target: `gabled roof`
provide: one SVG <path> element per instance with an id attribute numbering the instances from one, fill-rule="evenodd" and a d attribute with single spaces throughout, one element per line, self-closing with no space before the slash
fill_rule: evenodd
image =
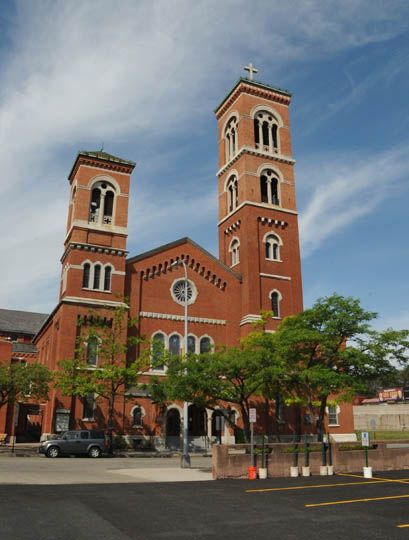
<path id="1" fill-rule="evenodd" d="M 39 313 L 4 309 L 0 309 L 0 331 L 2 332 L 22 334 L 35 335 L 41 327 L 48 316 L 48 314 Z"/>
<path id="2" fill-rule="evenodd" d="M 160 253 L 181 245 L 185 244 L 189 244 L 201 251 L 205 256 L 211 259 L 215 262 L 222 268 L 229 273 L 234 277 L 239 280 L 241 280 L 241 274 L 235 272 L 229 267 L 201 246 L 188 237 L 184 237 L 169 243 L 165 244 L 151 250 L 142 253 L 133 257 L 127 259 L 127 263 L 132 263 L 140 261 Z"/>

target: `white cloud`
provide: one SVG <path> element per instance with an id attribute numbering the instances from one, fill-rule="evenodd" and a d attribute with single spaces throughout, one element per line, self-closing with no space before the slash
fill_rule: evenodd
<path id="1" fill-rule="evenodd" d="M 16 16 L 6 19 L 10 49 L 1 51 L 0 110 L 0 214 L 6 237 L 2 242 L 3 254 L 0 275 L 1 304 L 7 306 L 44 305 L 42 284 L 58 274 L 58 256 L 61 252 L 65 217 L 66 177 L 75 149 L 86 145 L 90 150 L 103 141 L 112 141 L 119 154 L 126 148 L 125 157 L 138 159 L 141 148 L 163 147 L 163 138 L 171 138 L 190 124 L 199 132 L 201 123 L 239 74 L 243 63 L 252 60 L 276 77 L 294 63 L 319 58 L 337 51 L 388 39 L 405 29 L 406 3 L 396 2 L 395 9 L 373 2 L 345 1 L 340 11 L 338 2 L 303 1 L 288 4 L 278 1 L 241 2 L 208 0 L 143 1 L 124 0 L 114 5 L 111 0 L 36 1 L 28 2 L 21 0 L 17 5 Z M 209 201 L 201 193 L 193 192 L 194 208 L 209 208 Z M 170 211 L 154 205 L 150 211 L 166 218 Z M 138 196 L 145 202 L 152 192 L 151 188 Z M 139 208 L 149 223 L 151 216 L 139 202 Z"/>
<path id="2" fill-rule="evenodd" d="M 408 188 L 409 164 L 407 157 L 409 150 L 409 144 L 399 148 L 386 151 L 382 154 L 374 156 L 369 155 L 344 155 L 325 161 L 316 158 L 314 165 L 301 169 L 298 182 L 311 189 L 312 193 L 301 215 L 300 222 L 300 228 L 302 252 L 304 256 L 310 255 L 317 249 L 331 236 L 341 231 L 379 206 L 386 198 L 394 196 Z"/>

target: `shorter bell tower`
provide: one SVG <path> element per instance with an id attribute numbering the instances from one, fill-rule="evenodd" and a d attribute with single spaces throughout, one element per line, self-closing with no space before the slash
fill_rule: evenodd
<path id="1" fill-rule="evenodd" d="M 68 178 L 70 183 L 70 197 L 66 235 L 64 243 L 64 252 L 61 260 L 62 266 L 60 299 L 66 302 L 110 305 L 122 300 L 124 295 L 126 247 L 128 231 L 128 208 L 130 181 L 130 176 L 135 166 L 134 162 L 122 159 L 102 151 L 91 152 L 87 151 L 79 151 Z"/>
<path id="2" fill-rule="evenodd" d="M 248 78 L 241 78 L 223 100 L 215 111 L 218 124 L 219 166 L 218 174 L 219 238 L 219 257 L 227 265 L 242 275 L 241 318 L 241 332 L 243 336 L 252 329 L 251 323 L 259 319 L 261 310 L 273 311 L 274 315 L 267 328 L 274 330 L 282 318 L 302 310 L 302 292 L 298 221 L 295 192 L 294 165 L 291 144 L 289 112 L 291 94 L 287 91 L 253 80 L 253 74 L 258 72 L 251 64 L 245 68 L 249 73 Z"/>

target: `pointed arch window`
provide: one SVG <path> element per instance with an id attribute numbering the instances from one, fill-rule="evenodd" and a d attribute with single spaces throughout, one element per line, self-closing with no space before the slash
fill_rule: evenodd
<path id="1" fill-rule="evenodd" d="M 270 293 L 271 305 L 271 310 L 273 313 L 273 317 L 276 318 L 281 318 L 281 311 L 280 306 L 282 298 L 281 294 L 277 291 L 273 291 Z"/>
<path id="2" fill-rule="evenodd" d="M 82 287 L 85 288 L 89 288 L 90 282 L 90 273 L 91 267 L 90 263 L 85 263 L 83 266 L 83 278 Z"/>
<path id="3" fill-rule="evenodd" d="M 278 132 L 278 122 L 274 115 L 268 111 L 260 111 L 255 115 L 254 122 L 254 135 L 256 148 L 265 152 L 272 153 L 278 153 L 279 149 Z"/>
<path id="4" fill-rule="evenodd" d="M 238 183 L 237 178 L 234 174 L 229 180 L 227 186 L 227 195 L 228 199 L 227 204 L 228 208 L 228 212 L 231 212 L 237 208 L 238 204 Z"/>
<path id="5" fill-rule="evenodd" d="M 180 336 L 176 334 L 174 334 L 170 336 L 169 341 L 169 351 L 171 355 L 180 356 L 181 352 L 181 349 Z"/>
<path id="6" fill-rule="evenodd" d="M 276 175 L 273 170 L 266 169 L 261 173 L 260 178 L 260 184 L 261 202 L 269 204 L 278 205 L 280 204 L 279 197 L 278 189 L 279 183 L 278 179 Z"/>
<path id="7" fill-rule="evenodd" d="M 225 144 L 226 162 L 230 161 L 237 153 L 238 147 L 237 124 L 237 118 L 233 116 L 229 121 L 226 127 L 224 137 L 225 135 Z"/>
<path id="8" fill-rule="evenodd" d="M 230 246 L 229 250 L 231 253 L 231 266 L 233 266 L 239 263 L 240 261 L 240 243 L 238 239 L 234 238 L 231 243 Z"/>
<path id="9" fill-rule="evenodd" d="M 277 235 L 273 234 L 268 234 L 265 238 L 265 255 L 268 260 L 280 261 L 280 247 L 282 243 L 280 239 Z"/>
<path id="10" fill-rule="evenodd" d="M 111 289 L 111 282 L 112 270 L 111 266 L 107 266 L 105 267 L 104 276 L 104 291 L 110 291 Z"/>

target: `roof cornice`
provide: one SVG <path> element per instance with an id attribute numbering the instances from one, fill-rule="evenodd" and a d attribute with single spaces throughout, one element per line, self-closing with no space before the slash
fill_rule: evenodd
<path id="1" fill-rule="evenodd" d="M 252 81 L 246 78 L 240 78 L 232 89 L 223 99 L 214 111 L 217 119 L 219 119 L 229 108 L 241 93 L 245 93 L 272 100 L 281 103 L 285 105 L 289 105 L 291 101 L 291 93 L 287 90 L 272 86 L 256 81 Z"/>

